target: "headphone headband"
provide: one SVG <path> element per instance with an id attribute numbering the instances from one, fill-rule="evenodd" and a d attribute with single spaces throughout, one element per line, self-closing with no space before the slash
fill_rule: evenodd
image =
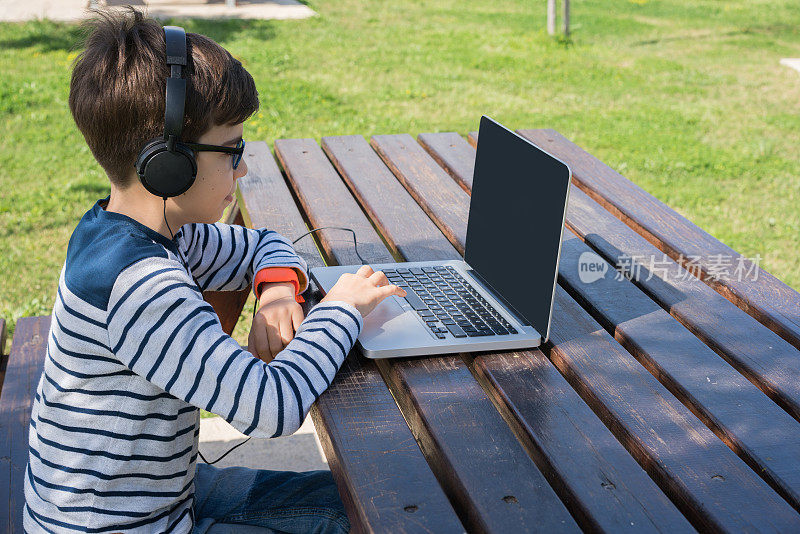
<path id="1" fill-rule="evenodd" d="M 183 28 L 175 26 L 164 26 L 167 64 L 170 68 L 170 75 L 166 81 L 165 131 L 164 139 L 168 141 L 168 149 L 174 152 L 174 144 L 179 138 L 182 131 L 185 104 L 186 80 L 182 78 L 183 68 L 187 63 L 187 54 L 186 37 Z"/>
<path id="2" fill-rule="evenodd" d="M 185 110 L 186 80 L 182 77 L 184 68 L 187 64 L 187 43 L 185 31 L 180 26 L 164 26 L 167 64 L 171 72 L 166 81 L 164 132 L 163 137 L 150 140 L 141 150 L 134 166 L 144 187 L 150 192 L 165 199 L 179 195 L 188 190 L 195 180 L 197 169 L 194 153 L 185 146 L 178 143 L 182 130 Z"/>
<path id="3" fill-rule="evenodd" d="M 171 65 L 175 64 L 185 66 L 187 63 L 187 52 L 185 32 L 182 27 L 174 26 L 164 26 L 166 47 L 167 64 Z"/>

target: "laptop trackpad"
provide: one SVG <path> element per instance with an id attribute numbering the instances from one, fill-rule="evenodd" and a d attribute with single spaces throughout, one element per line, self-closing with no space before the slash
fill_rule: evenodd
<path id="1" fill-rule="evenodd" d="M 408 345 L 410 334 L 413 338 L 414 333 L 426 333 L 424 325 L 420 321 L 418 315 L 412 310 L 404 310 L 397 301 L 398 297 L 390 296 L 384 300 L 364 318 L 362 330 L 358 338 L 362 345 L 373 350 L 380 348 L 390 348 Z"/>

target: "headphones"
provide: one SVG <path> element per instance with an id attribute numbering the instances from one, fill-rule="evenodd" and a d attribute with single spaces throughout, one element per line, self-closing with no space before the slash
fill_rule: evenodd
<path id="1" fill-rule="evenodd" d="M 167 64 L 170 68 L 170 75 L 166 80 L 165 129 L 163 136 L 149 141 L 140 152 L 135 163 L 135 167 L 141 183 L 149 192 L 165 199 L 182 194 L 190 188 L 196 179 L 197 165 L 194 154 L 191 150 L 178 142 L 182 130 L 184 115 L 186 88 L 186 80 L 182 77 L 183 69 L 187 64 L 187 43 L 184 29 L 176 26 L 164 26 Z"/>

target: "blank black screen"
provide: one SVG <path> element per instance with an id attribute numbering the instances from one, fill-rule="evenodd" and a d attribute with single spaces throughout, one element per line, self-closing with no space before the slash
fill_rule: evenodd
<path id="1" fill-rule="evenodd" d="M 551 302 L 556 280 L 558 256 L 571 173 L 567 166 L 531 143 L 484 115 L 480 123 L 465 249 L 465 261 L 499 294 L 543 336 L 547 336 Z"/>

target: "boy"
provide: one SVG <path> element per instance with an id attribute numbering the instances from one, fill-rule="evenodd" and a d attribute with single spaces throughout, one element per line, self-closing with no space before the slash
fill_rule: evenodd
<path id="1" fill-rule="evenodd" d="M 73 69 L 69 100 L 70 110 L 91 151 L 111 181 L 111 193 L 86 212 L 72 234 L 59 281 L 45 363 L 32 410 L 25 488 L 24 527 L 27 532 L 347 532 L 349 524 L 329 470 L 297 473 L 197 465 L 200 407 L 219 415 L 244 434 L 265 438 L 292 434 L 298 429 L 313 403 L 329 385 L 360 332 L 364 317 L 386 296 L 405 293 L 367 265 L 341 279 L 304 320 L 297 298 L 308 286 L 307 266 L 285 237 L 271 231 L 216 223 L 231 200 L 236 180 L 248 172 L 240 152 L 196 151 L 197 177 L 186 193 L 163 199 L 146 190 L 133 165 L 145 142 L 164 135 L 166 65 L 164 28 L 127 5 L 126 11 L 104 14 L 89 21 L 91 31 Z M 188 33 L 184 122 L 180 142 L 242 147 L 243 122 L 259 108 L 253 77 L 225 49 L 202 35 Z M 261 308 L 253 323 L 247 352 L 223 332 L 214 310 L 202 298 L 202 290 L 237 290 L 252 286 Z"/>

